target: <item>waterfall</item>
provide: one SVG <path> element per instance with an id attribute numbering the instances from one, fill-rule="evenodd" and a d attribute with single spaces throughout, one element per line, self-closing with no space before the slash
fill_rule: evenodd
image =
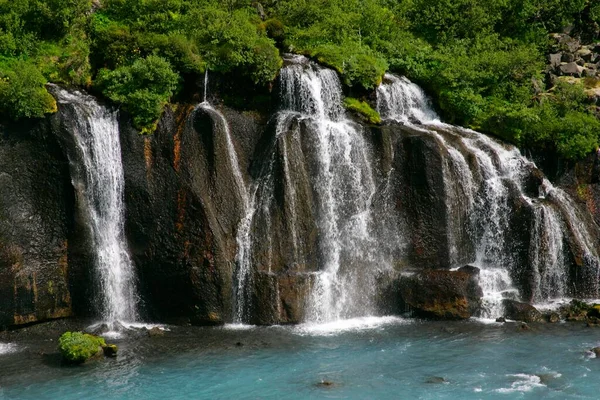
<path id="1" fill-rule="evenodd" d="M 437 118 L 422 90 L 405 78 L 386 74 L 383 84 L 377 90 L 377 108 L 383 119 L 391 123 L 400 122 L 433 136 L 447 153 L 443 168 L 448 216 L 448 242 L 450 250 L 450 267 L 459 266 L 458 244 L 460 232 L 467 232 L 475 252 L 465 261 L 480 268 L 480 284 L 484 293 L 484 317 L 502 316 L 501 300 L 505 298 L 518 298 L 520 295 L 513 282 L 514 276 L 523 275 L 523 268 L 531 268 L 531 299 L 539 303 L 568 295 L 569 262 L 565 256 L 566 247 L 565 232 L 570 232 L 581 256 L 581 262 L 594 277 L 596 296 L 598 289 L 599 258 L 585 223 L 571 199 L 545 179 L 540 189 L 545 194 L 539 198 L 530 194 L 526 189 L 528 177 L 536 167 L 513 147 L 504 145 L 478 132 L 441 123 Z M 526 265 L 516 255 L 518 246 L 512 226 L 515 218 L 515 202 L 532 210 L 532 225 L 530 229 Z M 468 215 L 466 219 L 456 219 L 457 215 Z"/>
<path id="2" fill-rule="evenodd" d="M 372 156 L 360 127 L 347 118 L 343 109 L 341 84 L 336 73 L 329 69 L 321 68 L 301 57 L 295 57 L 280 73 L 282 109 L 278 116 L 277 137 L 284 135 L 294 119 L 301 121 L 307 129 L 302 133 L 309 149 L 314 168 L 312 182 L 316 206 L 319 234 L 319 259 L 320 271 L 316 273 L 306 318 L 308 322 L 327 322 L 360 316 L 371 315 L 376 311 L 374 305 L 375 283 L 374 278 L 378 269 L 385 268 L 385 263 L 377 258 L 378 241 L 374 234 L 372 203 L 376 188 L 372 167 Z"/>
<path id="3" fill-rule="evenodd" d="M 95 255 L 95 266 L 100 285 L 102 318 L 106 322 L 126 321 L 130 322 L 138 320 L 136 305 L 138 299 L 136 294 L 134 268 L 129 256 L 124 231 L 124 206 L 123 202 L 124 184 L 124 175 L 121 157 L 117 113 L 98 104 L 92 97 L 79 92 L 69 92 L 55 86 L 53 90 L 60 104 L 70 106 L 74 113 L 74 118 L 68 122 L 76 147 L 76 155 L 69 154 L 72 171 L 72 183 L 75 188 L 78 201 L 87 218 Z"/>
<path id="4" fill-rule="evenodd" d="M 377 102 L 376 109 L 384 119 L 400 122 L 418 121 L 423 123 L 440 119 L 430 106 L 430 102 L 421 88 L 404 77 L 400 77 L 390 74 L 384 74 L 384 83 L 377 88 Z"/>
<path id="5" fill-rule="evenodd" d="M 251 239 L 250 232 L 255 211 L 254 202 L 254 195 L 249 192 L 244 181 L 238 158 L 232 139 L 229 125 L 223 114 L 206 101 L 206 88 L 208 84 L 208 72 L 205 75 L 205 90 L 204 101 L 197 106 L 197 109 L 201 109 L 208 113 L 217 127 L 214 131 L 222 133 L 228 158 L 228 162 L 231 169 L 236 188 L 242 207 L 242 217 L 238 226 L 236 237 L 237 250 L 236 261 L 237 270 L 234 285 L 233 302 L 234 306 L 233 313 L 233 319 L 235 323 L 240 323 L 244 322 L 244 311 L 247 307 L 247 287 L 251 270 L 251 259 L 250 255 L 251 247 Z"/>

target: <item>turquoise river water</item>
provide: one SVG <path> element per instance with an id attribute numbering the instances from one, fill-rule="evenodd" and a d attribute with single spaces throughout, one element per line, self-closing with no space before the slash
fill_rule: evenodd
<path id="1" fill-rule="evenodd" d="M 61 367 L 55 350 L 56 340 L 16 335 L 11 343 L 0 343 L 0 399 L 278 399 L 528 399 L 596 399 L 600 397 L 600 361 L 588 350 L 600 344 L 600 330 L 585 327 L 582 323 L 544 324 L 532 325 L 530 330 L 523 330 L 517 323 L 452 322 L 427 322 L 394 318 L 367 318 L 320 326 L 270 327 L 229 326 L 216 328 L 170 327 L 163 337 L 131 336 L 113 340 L 120 346 L 119 358 L 95 361 L 79 367 Z"/>

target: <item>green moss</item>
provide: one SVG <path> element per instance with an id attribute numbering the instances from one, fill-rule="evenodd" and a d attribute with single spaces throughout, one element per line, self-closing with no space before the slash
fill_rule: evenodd
<path id="1" fill-rule="evenodd" d="M 378 112 L 372 108 L 369 104 L 364 101 L 359 100 L 355 98 L 347 97 L 344 101 L 345 107 L 349 110 L 357 113 L 367 121 L 372 124 L 377 124 L 381 123 L 381 118 Z"/>
<path id="2" fill-rule="evenodd" d="M 66 332 L 59 338 L 59 348 L 64 360 L 69 362 L 78 364 L 84 362 L 99 353 L 101 347 L 106 346 L 104 339 L 100 337 L 80 332 Z"/>

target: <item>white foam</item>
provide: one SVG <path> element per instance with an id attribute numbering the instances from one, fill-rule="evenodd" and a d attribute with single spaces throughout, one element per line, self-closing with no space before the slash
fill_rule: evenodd
<path id="1" fill-rule="evenodd" d="M 516 378 L 516 380 L 512 383 L 510 388 L 502 388 L 494 390 L 499 393 L 505 393 L 524 392 L 528 392 L 534 389 L 540 387 L 545 387 L 545 385 L 541 383 L 541 379 L 538 375 L 519 374 L 507 375 L 509 377 Z"/>
<path id="2" fill-rule="evenodd" d="M 557 310 L 561 307 L 570 304 L 573 298 L 564 297 L 566 298 L 562 298 L 550 299 L 542 303 L 533 304 L 534 307 L 541 311 L 553 311 Z M 600 299 L 583 299 L 582 301 L 587 304 L 600 304 Z"/>
<path id="3" fill-rule="evenodd" d="M 169 329 L 163 325 L 139 322 L 133 322 L 117 321 L 116 326 L 120 328 L 125 328 L 125 331 L 117 329 L 114 330 L 115 326 L 111 326 L 112 329 L 106 332 L 102 332 L 100 336 L 107 338 L 113 339 L 117 339 L 122 338 L 126 330 L 135 329 L 148 329 L 158 328 L 164 331 L 169 331 Z M 105 323 L 99 322 L 92 325 L 87 328 L 90 331 L 94 331 L 100 327 Z"/>
<path id="4" fill-rule="evenodd" d="M 17 346 L 15 344 L 11 343 L 0 343 L 0 355 L 2 355 L 12 353 L 16 351 L 17 350 Z"/>
<path id="5" fill-rule="evenodd" d="M 386 316 L 380 317 L 372 316 L 349 319 L 339 320 L 322 324 L 310 323 L 301 324 L 293 328 L 294 332 L 301 335 L 328 336 L 346 332 L 368 330 L 381 328 L 385 326 L 394 325 L 408 324 L 413 321 L 395 316 Z"/>
<path id="6" fill-rule="evenodd" d="M 239 323 L 233 323 L 231 324 L 226 324 L 224 325 L 224 329 L 231 330 L 251 330 L 257 327 L 254 325 L 245 324 Z"/>

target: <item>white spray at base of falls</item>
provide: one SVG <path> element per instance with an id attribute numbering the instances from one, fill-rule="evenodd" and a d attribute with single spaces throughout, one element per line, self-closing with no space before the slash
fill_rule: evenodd
<path id="1" fill-rule="evenodd" d="M 467 262 L 480 268 L 480 285 L 484 293 L 483 302 L 483 316 L 490 318 L 503 316 L 502 300 L 506 298 L 518 299 L 519 295 L 510 275 L 518 268 L 531 268 L 532 278 L 532 289 L 531 300 L 538 302 L 564 297 L 568 291 L 568 263 L 564 255 L 566 246 L 565 231 L 569 231 L 580 249 L 584 265 L 595 273 L 595 296 L 598 296 L 598 275 L 600 271 L 600 262 L 589 232 L 573 201 L 561 190 L 544 180 L 541 189 L 545 194 L 545 198 L 532 198 L 525 193 L 524 181 L 535 165 L 520 154 L 517 148 L 503 145 L 484 135 L 474 131 L 441 123 L 432 109 L 422 90 L 405 78 L 386 74 L 384 82 L 377 90 L 377 109 L 385 121 L 407 124 L 420 131 L 433 135 L 441 146 L 447 150 L 448 157 L 444 162 L 444 182 L 446 186 L 448 215 L 459 215 L 455 209 L 461 206 L 469 217 L 466 221 L 448 220 L 448 229 L 451 263 L 458 264 L 457 232 L 467 231 L 474 246 L 474 255 Z M 528 252 L 528 266 L 521 265 L 514 259 L 510 224 L 515 198 L 533 209 Z M 457 193 L 465 196 L 466 200 L 453 198 Z"/>
<path id="2" fill-rule="evenodd" d="M 306 139 L 310 144 L 316 170 L 312 182 L 316 201 L 319 236 L 320 271 L 316 273 L 305 320 L 314 323 L 330 322 L 360 316 L 372 315 L 375 311 L 374 302 L 374 278 L 377 268 L 386 268 L 376 257 L 378 242 L 373 235 L 371 208 L 372 198 L 376 190 L 371 164 L 371 154 L 360 127 L 347 118 L 343 109 L 341 84 L 337 75 L 334 71 L 316 66 L 301 57 L 296 57 L 292 63 L 282 69 L 280 78 L 283 109 L 278 118 L 288 120 L 294 116 L 306 125 Z M 278 136 L 289 130 L 289 124 L 278 124 Z"/>
<path id="3" fill-rule="evenodd" d="M 136 292 L 134 269 L 128 253 L 124 231 L 124 173 L 122 164 L 117 113 L 100 105 L 90 96 L 77 92 L 70 92 L 54 86 L 59 103 L 72 106 L 76 119 L 71 121 L 73 137 L 78 150 L 78 160 L 70 159 L 73 168 L 77 171 L 72 178 L 78 201 L 86 215 L 88 222 L 95 254 L 95 265 L 100 284 L 100 290 L 103 321 L 111 324 L 120 321 L 132 322 L 138 319 L 136 306 L 138 298 Z"/>

